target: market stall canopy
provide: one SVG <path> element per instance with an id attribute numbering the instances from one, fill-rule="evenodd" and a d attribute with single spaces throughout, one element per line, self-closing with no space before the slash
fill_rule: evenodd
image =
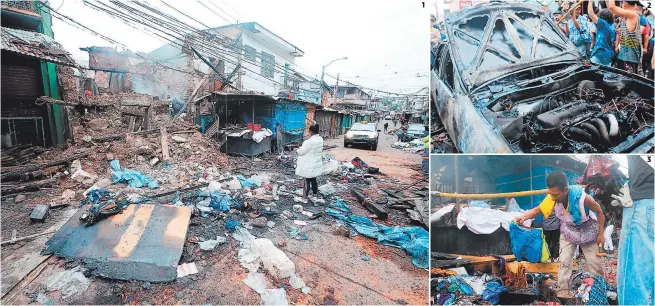
<path id="1" fill-rule="evenodd" d="M 46 61 L 73 67 L 77 66 L 63 46 L 52 38 L 41 33 L 3 27 L 1 30 L 2 44 L 2 50 L 18 53 L 22 55 L 33 57 Z"/>

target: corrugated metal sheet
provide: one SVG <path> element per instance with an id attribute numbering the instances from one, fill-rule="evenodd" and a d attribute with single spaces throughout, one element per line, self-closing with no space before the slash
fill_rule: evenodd
<path id="1" fill-rule="evenodd" d="M 18 53 L 26 56 L 30 56 L 50 62 L 71 66 L 75 66 L 68 53 L 61 45 L 52 38 L 40 33 L 2 27 L 1 31 L 2 45 L 2 50 Z"/>

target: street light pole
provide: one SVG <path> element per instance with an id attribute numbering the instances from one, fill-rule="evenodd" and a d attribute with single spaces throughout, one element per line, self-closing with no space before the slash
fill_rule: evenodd
<path id="1" fill-rule="evenodd" d="M 338 58 L 334 60 L 333 60 L 327 64 L 322 66 L 321 82 L 320 87 L 320 96 L 319 98 L 322 103 L 323 91 L 323 87 L 325 71 L 326 67 L 335 62 L 341 60 L 345 60 L 349 58 L 346 56 L 344 57 Z"/>

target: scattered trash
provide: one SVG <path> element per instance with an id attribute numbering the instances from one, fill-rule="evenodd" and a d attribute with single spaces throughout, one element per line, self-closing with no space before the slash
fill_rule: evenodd
<path id="1" fill-rule="evenodd" d="M 198 242 L 199 248 L 204 251 L 207 251 L 215 249 L 215 247 L 219 245 L 227 242 L 227 238 L 218 235 L 217 239 L 213 240 L 209 240 L 201 242 Z"/>
<path id="2" fill-rule="evenodd" d="M 333 184 L 327 183 L 329 184 L 325 184 L 318 187 L 320 193 L 321 193 L 327 196 L 331 195 L 336 193 L 337 191 Z"/>
<path id="3" fill-rule="evenodd" d="M 368 255 L 364 254 L 362 254 L 361 257 L 362 260 L 366 261 L 370 261 L 370 257 Z"/>
<path id="4" fill-rule="evenodd" d="M 152 189 L 159 187 L 158 182 L 152 178 L 144 175 L 138 171 L 126 169 L 121 170 L 119 160 L 114 160 L 110 162 L 112 173 L 112 177 L 113 183 L 127 183 L 129 187 L 138 188 L 142 187 L 147 186 Z"/>
<path id="5" fill-rule="evenodd" d="M 302 211 L 302 214 L 307 216 L 309 217 L 313 217 L 314 215 L 312 212 L 308 211 Z"/>
<path id="6" fill-rule="evenodd" d="M 293 205 L 293 211 L 297 213 L 302 213 L 303 211 L 303 206 L 301 205 L 295 204 L 297 205 Z"/>
<path id="7" fill-rule="evenodd" d="M 252 220 L 252 224 L 253 226 L 262 228 L 263 227 L 267 227 L 267 222 L 268 222 L 266 217 L 259 217 Z"/>
<path id="8" fill-rule="evenodd" d="M 241 224 L 239 221 L 227 219 L 226 222 L 226 229 L 228 229 L 230 231 L 234 232 L 239 225 Z"/>
<path id="9" fill-rule="evenodd" d="M 76 194 L 75 191 L 69 189 L 65 189 L 67 190 L 64 190 L 61 197 L 66 201 L 74 199 Z"/>
<path id="10" fill-rule="evenodd" d="M 48 215 L 50 207 L 50 205 L 37 204 L 30 215 L 30 219 L 31 221 L 40 222 L 44 222 Z"/>
<path id="11" fill-rule="evenodd" d="M 187 141 L 186 138 L 179 136 L 176 135 L 171 137 L 172 140 L 178 143 L 183 143 Z"/>
<path id="12" fill-rule="evenodd" d="M 261 305 L 288 305 L 286 293 L 285 289 L 266 289 L 261 294 Z"/>
<path id="13" fill-rule="evenodd" d="M 26 198 L 26 196 L 22 194 L 17 195 L 14 199 L 14 203 L 19 203 L 23 202 Z"/>
<path id="14" fill-rule="evenodd" d="M 243 282 L 250 287 L 256 292 L 260 294 L 262 294 L 266 289 L 267 282 L 263 274 L 256 272 L 250 272 L 247 277 L 243 279 Z"/>
<path id="15" fill-rule="evenodd" d="M 198 273 L 198 272 L 195 262 L 190 262 L 192 263 L 186 263 L 177 266 L 177 278 L 179 278 Z"/>
<path id="16" fill-rule="evenodd" d="M 91 283 L 91 281 L 84 276 L 81 265 L 72 269 L 64 271 L 57 274 L 53 277 L 49 279 L 48 284 L 45 289 L 48 291 L 59 291 L 63 299 L 65 299 L 69 297 L 83 292 L 88 288 Z"/>
<path id="17" fill-rule="evenodd" d="M 294 220 L 294 224 L 303 226 L 307 225 L 307 222 L 299 220 Z"/>
<path id="18" fill-rule="evenodd" d="M 272 228 L 274 227 L 276 223 L 272 221 L 268 221 L 266 224 L 267 227 Z"/>

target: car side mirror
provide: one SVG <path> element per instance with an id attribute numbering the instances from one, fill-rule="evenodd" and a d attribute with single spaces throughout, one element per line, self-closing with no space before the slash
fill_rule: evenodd
<path id="1" fill-rule="evenodd" d="M 348 128 L 346 128 L 345 130 L 346 134 L 350 129 Z"/>
<path id="2" fill-rule="evenodd" d="M 377 130 L 377 132 L 381 132 L 381 130 Z"/>

